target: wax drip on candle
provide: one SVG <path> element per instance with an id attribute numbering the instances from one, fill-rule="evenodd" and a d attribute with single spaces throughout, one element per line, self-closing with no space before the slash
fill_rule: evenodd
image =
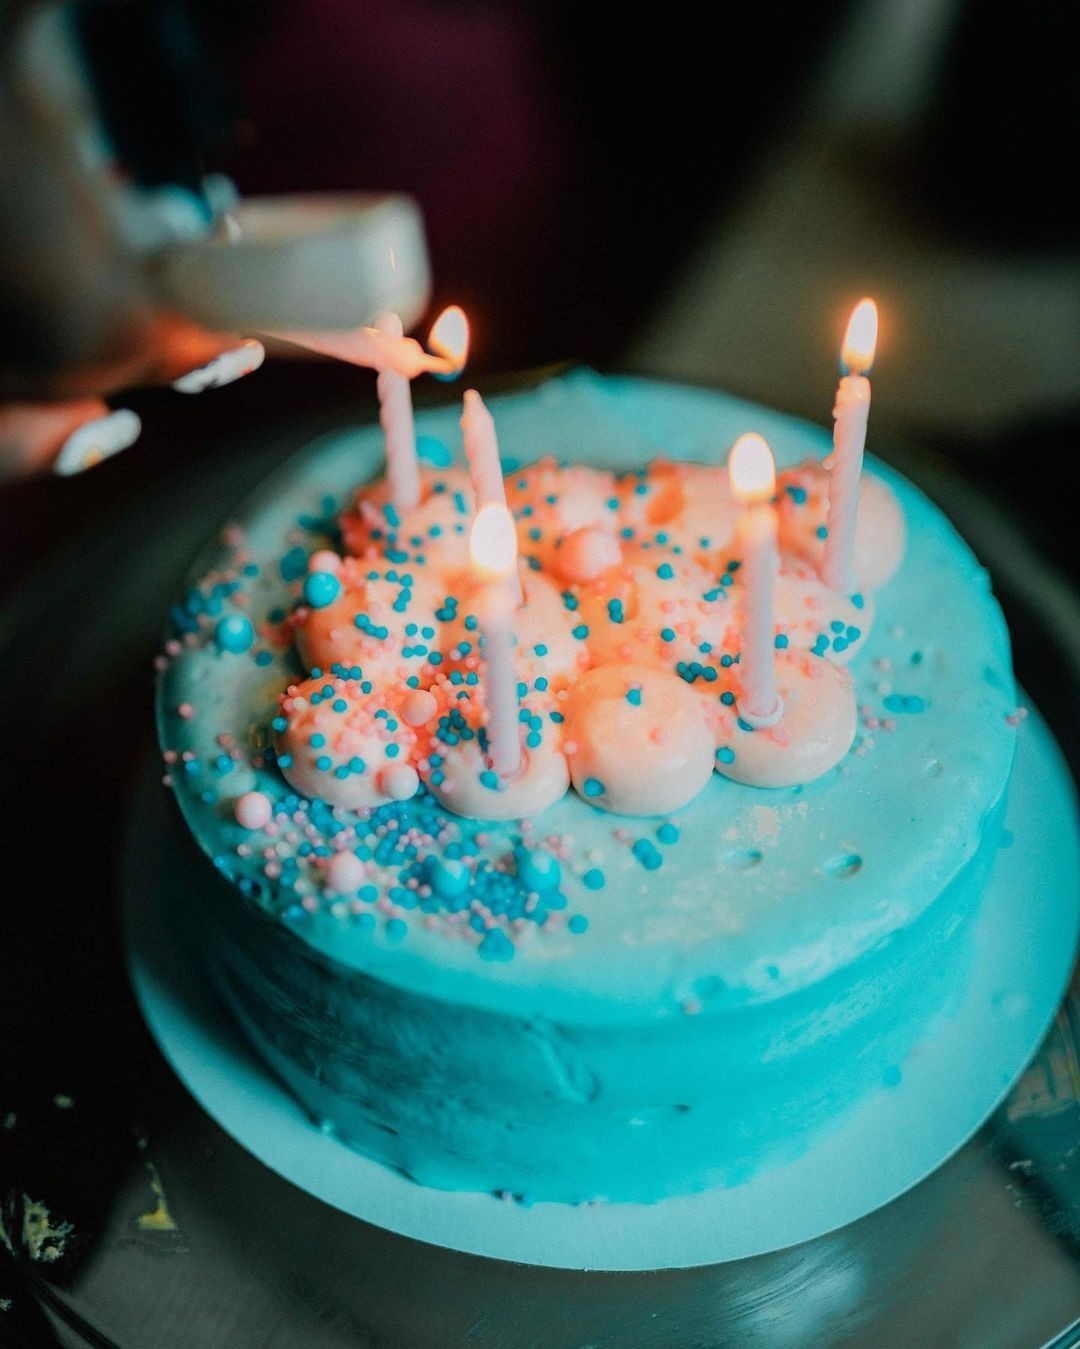
<path id="1" fill-rule="evenodd" d="M 873 363 L 877 342 L 878 314 L 875 302 L 868 298 L 860 301 L 850 316 L 842 347 L 841 359 L 848 372 L 839 382 L 834 410 L 834 447 L 830 462 L 829 493 L 825 546 L 822 564 L 822 579 L 831 587 L 846 594 L 852 594 L 857 587 L 854 559 L 855 534 L 863 459 L 872 388 L 865 374 Z"/>
<path id="2" fill-rule="evenodd" d="M 386 476 L 392 503 L 399 512 L 412 510 L 420 501 L 420 478 L 417 456 L 410 380 L 405 376 L 390 368 L 380 371 L 377 378 L 377 390 L 380 408 L 380 421 L 384 434 Z M 402 322 L 396 312 L 380 316 L 377 329 L 391 338 L 400 339 L 404 334 Z"/>
<path id="3" fill-rule="evenodd" d="M 484 702 L 487 715 L 488 756 L 491 768 L 500 779 L 512 778 L 521 768 L 521 752 L 516 671 L 514 657 L 513 613 L 515 606 L 515 589 L 519 585 L 517 571 L 517 535 L 513 518 L 505 504 L 490 501 L 481 505 L 474 519 L 470 534 L 470 558 L 474 574 L 482 584 L 480 624 L 483 641 Z"/>
<path id="4" fill-rule="evenodd" d="M 423 373 L 455 378 L 463 370 L 467 357 L 469 337 L 468 322 L 459 306 L 450 306 L 441 313 L 433 326 L 429 339 L 437 350 L 430 354 L 414 339 L 406 336 L 394 337 L 376 327 L 366 326 L 345 330 L 271 330 L 268 334 L 321 354 L 353 364 L 380 370 L 390 369 L 410 380 Z"/>
<path id="5" fill-rule="evenodd" d="M 771 501 L 775 491 L 775 466 L 770 448 L 762 436 L 750 432 L 737 439 L 728 459 L 732 495 L 741 508 L 736 527 L 736 542 L 741 561 L 740 576 L 743 594 L 742 628 L 740 634 L 740 670 L 742 690 L 738 700 L 739 715 L 746 724 L 756 729 L 774 725 L 782 715 L 783 703 L 777 689 L 775 666 L 775 588 L 779 565 L 777 545 L 777 515 Z"/>

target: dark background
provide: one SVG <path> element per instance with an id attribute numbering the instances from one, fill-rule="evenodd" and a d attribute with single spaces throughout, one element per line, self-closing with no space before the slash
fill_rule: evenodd
<path id="1" fill-rule="evenodd" d="M 433 308 L 458 300 L 473 319 L 475 377 L 569 359 L 715 384 L 827 422 L 844 313 L 863 292 L 876 295 L 883 313 L 871 438 L 912 438 L 941 451 L 1008 504 L 1056 560 L 1074 573 L 1068 497 L 1051 486 L 1072 465 L 1080 401 L 1080 247 L 1070 162 L 1080 128 L 1080 9 L 1040 0 L 1016 12 L 970 0 L 859 0 L 751 11 L 678 5 L 643 9 L 507 0 L 232 0 L 228 3 L 103 4 L 114 106 L 109 109 L 129 162 L 161 171 L 153 150 L 180 126 L 198 140 L 205 166 L 230 172 L 242 192 L 401 189 L 414 193 L 426 213 L 436 286 Z M 292 413 L 335 407 L 370 415 L 373 378 L 365 371 L 280 359 L 249 380 L 198 399 L 142 390 L 112 401 L 136 407 L 146 428 L 135 448 L 80 480 L 0 487 L 0 587 L 8 588 L 84 521 L 138 496 L 149 482 L 204 455 L 232 454 Z M 181 75 L 170 85 L 139 52 L 164 42 Z"/>

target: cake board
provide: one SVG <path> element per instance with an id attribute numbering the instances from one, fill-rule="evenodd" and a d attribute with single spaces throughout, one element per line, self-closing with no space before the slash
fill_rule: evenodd
<path id="1" fill-rule="evenodd" d="M 948 1015 L 940 1015 L 906 1062 L 883 1078 L 883 1086 L 796 1161 L 751 1175 L 739 1185 L 652 1204 L 522 1205 L 483 1194 L 446 1192 L 419 1185 L 323 1134 L 252 1051 L 206 982 L 174 926 L 183 904 L 158 841 L 170 833 L 169 801 L 148 767 L 135 798 L 121 877 L 130 974 L 143 1015 L 164 1056 L 203 1108 L 237 1141 L 273 1171 L 328 1204 L 399 1235 L 490 1258 L 556 1268 L 631 1271 L 711 1265 L 781 1249 L 843 1227 L 904 1193 L 954 1153 L 995 1109 L 1039 1045 L 1065 988 L 1076 948 L 1080 874 L 1072 784 L 1048 729 L 1034 711 L 1021 728 L 1004 834 L 977 922 L 974 963 L 967 989 Z"/>

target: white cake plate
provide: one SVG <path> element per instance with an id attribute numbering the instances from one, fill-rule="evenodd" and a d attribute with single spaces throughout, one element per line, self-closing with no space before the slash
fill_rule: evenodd
<path id="1" fill-rule="evenodd" d="M 1006 842 L 995 863 L 977 925 L 975 958 L 965 995 L 946 1017 L 941 1015 L 902 1068 L 897 1086 L 880 1088 L 799 1160 L 754 1175 L 737 1186 L 654 1204 L 567 1206 L 540 1202 L 528 1208 L 483 1194 L 447 1192 L 420 1186 L 321 1133 L 243 1039 L 200 975 L 173 926 L 184 902 L 169 874 L 166 849 L 171 804 L 154 776 L 138 792 L 122 877 L 131 978 L 144 1016 L 167 1060 L 201 1105 L 232 1137 L 279 1175 L 332 1206 L 401 1235 L 482 1256 L 556 1268 L 628 1271 L 699 1266 L 743 1258 L 806 1241 L 852 1222 L 907 1191 L 956 1151 L 992 1113 L 1038 1047 L 1067 984 L 1076 944 L 1080 885 L 1076 816 L 1071 781 L 1050 733 L 1034 713 L 1023 724 L 1006 818 Z"/>

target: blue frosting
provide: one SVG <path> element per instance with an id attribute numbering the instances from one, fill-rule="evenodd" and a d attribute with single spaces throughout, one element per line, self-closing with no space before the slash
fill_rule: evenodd
<path id="1" fill-rule="evenodd" d="M 333 506 L 381 463 L 381 435 L 375 427 L 326 440 L 287 466 L 241 514 L 247 560 L 242 569 L 220 544 L 200 562 L 200 582 L 173 612 L 174 633 L 189 636 L 158 686 L 162 746 L 183 756 L 171 769 L 178 800 L 196 839 L 225 879 L 194 865 L 192 918 L 213 975 L 254 1042 L 313 1114 L 353 1145 L 430 1184 L 565 1200 L 648 1200 L 724 1182 L 794 1150 L 908 1052 L 966 968 L 969 932 L 1012 760 L 1014 695 L 1006 631 L 985 574 L 949 524 L 910 484 L 876 465 L 900 496 L 910 540 L 902 571 L 879 595 L 876 627 L 852 666 L 860 704 L 889 729 L 865 730 L 841 768 L 804 788 L 761 791 L 718 778 L 672 821 L 618 820 L 570 794 L 542 816 L 536 832 L 573 841 L 560 860 L 527 846 L 517 826 L 455 826 L 452 847 L 411 859 L 397 844 L 411 825 L 431 835 L 440 812 L 429 797 L 381 811 L 360 829 L 386 883 L 364 886 L 351 904 L 313 903 L 306 876 L 342 814 L 292 796 L 267 751 L 278 691 L 297 673 L 292 656 L 260 639 L 240 655 L 213 641 L 214 623 L 241 595 L 259 633 L 289 610 L 309 551 L 329 542 Z M 824 431 L 714 393 L 578 373 L 492 404 L 505 454 L 526 463 L 545 451 L 608 467 L 636 467 L 655 454 L 714 461 L 747 428 L 767 435 L 782 466 L 828 451 Z M 305 845 L 281 845 L 277 875 L 265 875 L 267 840 L 236 825 L 231 802 L 253 788 L 265 792 Z M 485 905 L 499 920 L 464 941 L 447 924 L 470 901 L 459 857 L 474 851 L 510 865 L 480 870 Z M 422 433 L 457 446 L 456 408 L 419 416 Z M 422 907 L 398 880 L 421 867 L 432 896 Z"/>

